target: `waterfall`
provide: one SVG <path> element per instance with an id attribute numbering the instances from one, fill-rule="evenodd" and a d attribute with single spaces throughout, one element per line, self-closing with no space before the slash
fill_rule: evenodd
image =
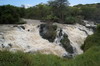
<path id="1" fill-rule="evenodd" d="M 57 25 L 57 29 L 54 29 L 54 34 L 56 34 L 52 39 L 54 40 L 50 42 L 48 39 L 44 39 L 43 36 L 46 36 L 45 32 L 46 33 L 49 31 L 48 28 L 46 28 L 41 31 L 40 30 L 40 25 L 41 23 L 36 24 L 34 23 L 32 24 L 17 25 L 15 26 L 13 25 L 7 26 L 7 29 L 3 29 L 4 26 L 5 28 L 6 26 L 7 25 L 3 26 L 1 24 L 0 29 L 0 50 L 8 50 L 13 52 L 20 51 L 26 52 L 29 53 L 35 53 L 37 52 L 45 54 L 53 54 L 61 57 L 64 56 L 70 56 L 70 55 L 74 56 L 80 54 L 84 53 L 83 52 L 80 47 L 83 45 L 85 40 L 87 36 L 93 34 L 93 30 L 89 28 L 86 28 L 86 27 L 79 24 L 71 25 L 65 24 L 61 24 L 55 23 L 52 25 Z M 42 31 L 42 36 L 41 34 Z M 2 31 L 3 30 L 3 33 Z M 46 30 L 48 31 L 45 31 Z M 65 38 L 67 39 L 64 39 Z"/>
<path id="2" fill-rule="evenodd" d="M 93 34 L 93 30 L 85 27 L 86 26 L 83 26 L 79 24 L 72 25 L 60 24 L 56 23 L 53 25 L 58 25 L 58 28 L 59 26 L 62 30 L 62 36 L 65 32 L 68 36 L 69 41 L 70 39 L 70 43 L 73 48 L 74 53 L 73 54 L 73 55 L 82 54 L 83 52 L 80 47 L 83 45 L 85 40 L 88 35 L 92 35 Z M 57 37 L 56 37 L 55 41 L 57 44 L 61 44 L 60 41 L 63 37 L 58 35 L 60 32 L 59 31 L 61 30 L 58 30 L 57 33 Z"/>

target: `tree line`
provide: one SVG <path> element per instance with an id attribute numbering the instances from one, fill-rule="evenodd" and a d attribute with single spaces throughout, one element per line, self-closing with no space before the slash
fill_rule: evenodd
<path id="1" fill-rule="evenodd" d="M 25 16 L 25 11 L 24 13 L 25 9 L 22 7 L 18 7 L 10 5 L 2 5 L 4 6 L 0 6 L 0 24 L 17 24 L 22 22 L 21 19 L 21 18 Z"/>
<path id="2" fill-rule="evenodd" d="M 51 22 L 55 22 L 69 24 L 73 24 L 78 23 L 83 24 L 82 20 L 88 20 L 98 22 L 100 22 L 100 3 L 94 4 L 87 4 L 83 5 L 81 4 L 73 6 L 69 6 L 69 4 L 68 0 L 50 0 L 50 2 L 49 0 L 47 4 L 45 4 L 41 3 L 37 5 L 26 9 L 23 7 L 18 7 L 10 5 L 6 5 L 0 6 L 0 23 L 18 23 L 20 20 L 20 18 L 36 19 L 38 19 L 42 21 Z"/>

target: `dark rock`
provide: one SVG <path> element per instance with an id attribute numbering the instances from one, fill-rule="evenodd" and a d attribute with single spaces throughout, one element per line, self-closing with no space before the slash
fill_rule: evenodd
<path id="1" fill-rule="evenodd" d="M 36 27 L 39 28 L 41 26 L 39 25 Z"/>
<path id="2" fill-rule="evenodd" d="M 14 25 L 13 27 L 23 28 L 21 29 L 25 30 L 25 27 L 23 26 Z"/>
<path id="3" fill-rule="evenodd" d="M 62 29 L 60 29 L 59 36 L 60 36 L 64 35 L 62 33 Z"/>
<path id="4" fill-rule="evenodd" d="M 95 32 L 96 32 L 96 27 L 90 26 L 86 26 L 86 28 L 94 30 L 92 31 Z"/>
<path id="5" fill-rule="evenodd" d="M 30 31 L 29 28 L 28 31 Z"/>
<path id="6" fill-rule="evenodd" d="M 62 58 L 72 59 L 73 57 L 73 55 L 71 54 L 66 55 L 68 54 L 66 54 L 62 56 L 64 57 Z"/>
<path id="7" fill-rule="evenodd" d="M 42 37 L 42 38 L 46 39 L 51 42 L 55 42 L 54 41 L 56 37 L 56 32 L 57 26 L 53 25 L 48 24 L 50 25 L 46 24 L 41 24 L 40 27 L 40 34 Z"/>
<path id="8" fill-rule="evenodd" d="M 27 46 L 28 50 L 30 47 L 31 46 Z"/>
<path id="9" fill-rule="evenodd" d="M 2 44 L 1 43 L 2 48 L 4 48 L 6 47 Z"/>
<path id="10" fill-rule="evenodd" d="M 25 27 L 23 26 L 18 26 L 21 27 L 24 31 L 25 29 Z"/>
<path id="11" fill-rule="evenodd" d="M 12 48 L 12 44 L 8 44 L 10 48 L 11 46 Z"/>
<path id="12" fill-rule="evenodd" d="M 85 32 L 87 36 L 88 34 L 89 36 L 88 32 L 79 28 L 79 30 Z"/>
<path id="13" fill-rule="evenodd" d="M 68 38 L 67 34 L 64 34 L 63 37 L 60 42 L 61 42 L 62 46 L 64 47 L 66 51 L 72 54 L 73 53 L 74 53 L 73 47 L 71 46 L 70 41 Z"/>
<path id="14" fill-rule="evenodd" d="M 16 25 L 12 26 L 15 27 L 19 27 Z"/>

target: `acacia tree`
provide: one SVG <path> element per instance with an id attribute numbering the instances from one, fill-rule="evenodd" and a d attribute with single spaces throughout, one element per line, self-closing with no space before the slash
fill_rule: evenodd
<path id="1" fill-rule="evenodd" d="M 49 3 L 49 4 L 51 7 L 53 14 L 62 20 L 64 19 L 64 14 L 65 16 L 66 9 L 69 4 L 68 0 L 50 0 Z"/>

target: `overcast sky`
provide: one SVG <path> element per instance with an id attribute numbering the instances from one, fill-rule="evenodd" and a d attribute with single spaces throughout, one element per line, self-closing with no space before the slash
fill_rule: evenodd
<path id="1" fill-rule="evenodd" d="M 22 4 L 30 6 L 33 6 L 40 3 L 46 3 L 50 0 L 0 0 L 0 5 L 4 5 L 9 4 L 17 6 L 21 6 Z M 70 4 L 71 5 L 84 4 L 98 3 L 100 3 L 100 0 L 68 0 Z"/>

